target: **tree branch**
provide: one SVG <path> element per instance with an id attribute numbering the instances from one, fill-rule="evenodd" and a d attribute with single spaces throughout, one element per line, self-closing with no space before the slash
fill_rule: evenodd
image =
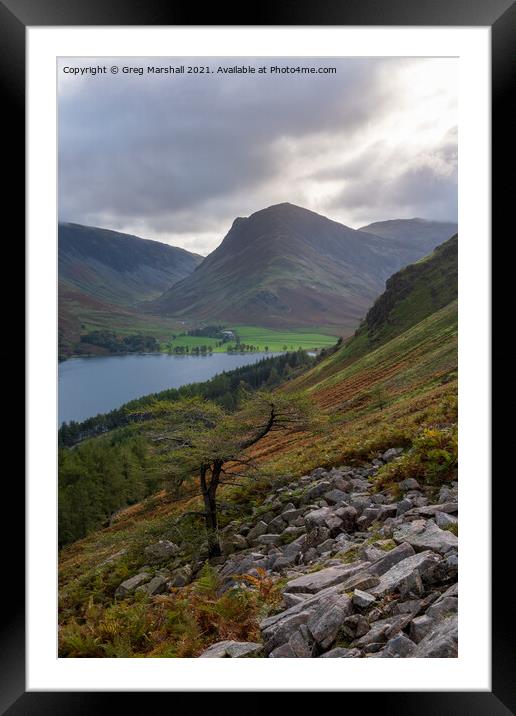
<path id="1" fill-rule="evenodd" d="M 271 403 L 269 417 L 266 424 L 252 437 L 239 443 L 239 449 L 244 450 L 250 447 L 260 441 L 272 428 L 275 422 L 275 407 L 273 403 Z"/>
<path id="2" fill-rule="evenodd" d="M 253 459 L 255 458 L 249 457 L 246 459 L 237 458 L 235 457 L 236 458 L 232 458 L 227 462 L 238 464 L 247 465 L 251 464 L 256 461 Z M 227 471 L 222 471 L 225 472 Z"/>

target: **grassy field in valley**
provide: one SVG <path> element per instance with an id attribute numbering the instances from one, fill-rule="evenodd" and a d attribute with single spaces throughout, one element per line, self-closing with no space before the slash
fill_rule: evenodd
<path id="1" fill-rule="evenodd" d="M 286 330 L 277 330 L 253 326 L 240 326 L 228 326 L 227 330 L 233 331 L 242 344 L 254 346 L 254 350 L 274 352 L 297 350 L 299 349 L 310 350 L 327 347 L 335 344 L 339 337 L 314 331 Z M 236 344 L 235 339 L 219 345 L 220 339 L 203 336 L 191 336 L 183 334 L 176 334 L 172 340 L 165 340 L 162 345 L 163 350 L 173 349 L 182 346 L 190 349 L 202 346 L 210 347 L 215 352 L 225 352 Z"/>

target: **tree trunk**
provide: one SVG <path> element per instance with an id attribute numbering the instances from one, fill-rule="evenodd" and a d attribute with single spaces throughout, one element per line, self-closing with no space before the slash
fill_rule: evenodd
<path id="1" fill-rule="evenodd" d="M 222 464 L 213 467 L 212 471 L 212 475 L 209 486 L 206 481 L 206 476 L 207 468 L 201 468 L 201 486 L 205 509 L 205 521 L 207 533 L 208 545 L 208 555 L 209 559 L 221 556 L 221 550 L 218 537 L 218 526 L 216 496 L 216 491 L 218 486 Z"/>
<path id="2" fill-rule="evenodd" d="M 219 542 L 218 533 L 217 508 L 215 499 L 209 494 L 206 501 L 205 499 L 206 513 L 206 523 L 208 535 L 208 558 L 213 558 L 218 557 L 222 554 Z"/>

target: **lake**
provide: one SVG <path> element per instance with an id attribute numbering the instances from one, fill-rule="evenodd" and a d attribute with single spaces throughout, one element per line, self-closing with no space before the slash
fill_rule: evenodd
<path id="1" fill-rule="evenodd" d="M 136 354 L 117 356 L 73 358 L 59 364 L 58 385 L 58 406 L 59 424 L 73 420 L 78 422 L 101 413 L 106 413 L 137 397 L 171 388 L 177 388 L 186 384 L 208 380 L 216 374 L 256 362 L 274 354 L 261 352 L 238 354 L 215 353 L 204 356 L 180 356 L 164 354 Z"/>

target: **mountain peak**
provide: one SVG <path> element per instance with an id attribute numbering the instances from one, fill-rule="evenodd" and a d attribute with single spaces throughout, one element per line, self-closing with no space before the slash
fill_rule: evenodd
<path id="1" fill-rule="evenodd" d="M 254 212 L 249 218 L 265 216 L 280 217 L 300 217 L 313 216 L 322 218 L 328 220 L 327 218 L 311 210 L 289 202 L 282 202 L 280 203 L 274 204 Z"/>
<path id="2" fill-rule="evenodd" d="M 246 218 L 237 217 L 221 243 L 195 271 L 148 305 L 148 310 L 162 315 L 239 323 L 285 327 L 333 325 L 347 333 L 354 329 L 366 309 L 381 291 L 387 278 L 407 262 L 407 251 L 379 237 L 359 232 L 315 212 L 288 202 L 282 202 L 257 211 Z M 427 252 L 418 252 L 415 258 L 421 258 Z"/>
<path id="3" fill-rule="evenodd" d="M 264 208 L 258 211 L 264 212 L 278 212 L 284 209 L 292 208 L 304 211 L 308 211 L 308 210 L 298 206 L 289 202 L 279 202 L 281 203 L 274 204 Z M 256 212 L 254 213 L 260 213 Z"/>

